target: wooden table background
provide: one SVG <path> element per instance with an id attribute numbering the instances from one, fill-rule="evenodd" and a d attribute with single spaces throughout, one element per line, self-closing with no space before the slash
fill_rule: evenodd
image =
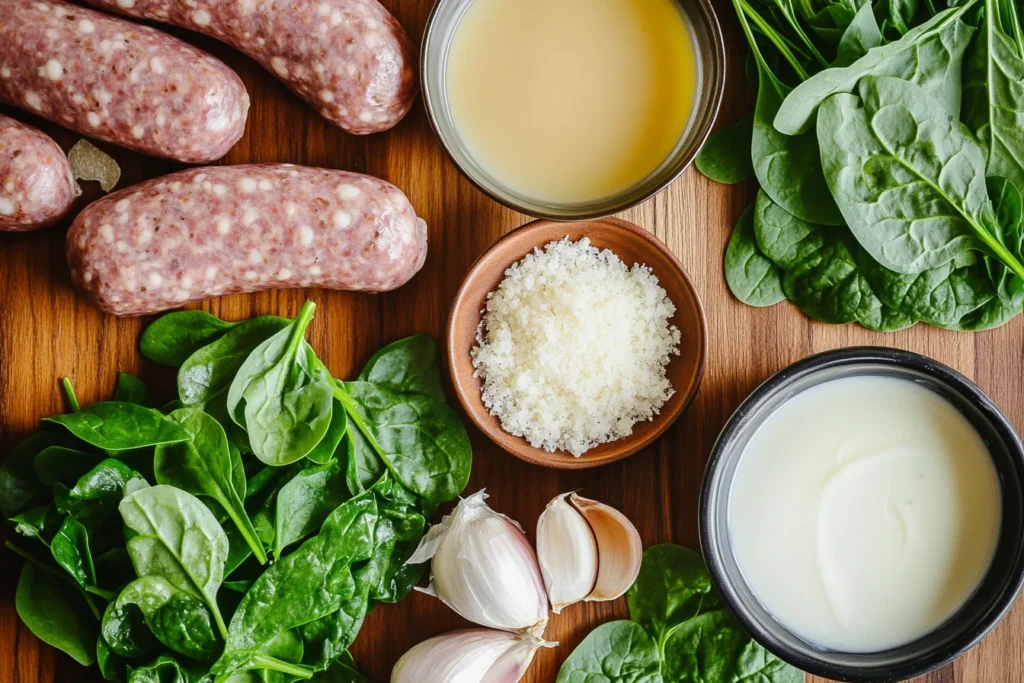
<path id="1" fill-rule="evenodd" d="M 467 492 L 487 487 L 494 508 L 520 521 L 531 532 L 546 503 L 558 493 L 574 489 L 619 508 L 634 521 L 646 545 L 668 541 L 698 547 L 696 511 L 703 468 L 715 438 L 732 410 L 756 385 L 785 366 L 813 353 L 850 345 L 875 344 L 912 350 L 936 358 L 974 379 L 1001 406 L 1018 428 L 1024 425 L 1024 319 L 982 334 L 953 333 L 922 326 L 891 334 L 872 333 L 855 326 L 831 326 L 811 322 L 787 303 L 766 310 L 743 306 L 731 297 L 722 278 L 722 255 L 733 222 L 754 195 L 752 186 L 725 187 L 713 184 L 691 168 L 664 193 L 622 216 L 656 233 L 681 260 L 696 285 L 707 313 L 709 340 L 706 374 L 696 400 L 671 430 L 653 446 L 621 463 L 584 472 L 558 472 L 528 465 L 508 455 L 470 428 L 474 449 L 473 474 Z M 293 316 L 307 297 L 319 304 L 308 338 L 334 375 L 350 377 L 382 344 L 420 331 L 442 336 L 449 305 L 469 264 L 503 234 L 529 220 L 494 203 L 464 180 L 444 155 L 430 130 L 420 103 L 394 131 L 366 138 L 348 135 L 326 123 L 251 60 L 206 38 L 171 30 L 226 60 L 243 78 L 252 98 L 247 134 L 222 163 L 287 162 L 357 171 L 385 178 L 404 190 L 430 227 L 430 252 L 423 271 L 400 291 L 378 296 L 319 291 L 276 291 L 227 297 L 201 306 L 229 320 L 265 313 Z M 64 258 L 64 225 L 37 233 L 0 235 L 0 440 L 4 453 L 36 428 L 39 418 L 63 411 L 58 378 L 72 376 L 83 403 L 109 398 L 117 371 L 135 372 L 171 398 L 174 374 L 141 360 L 136 343 L 145 320 L 119 319 L 99 313 L 72 291 Z M 387 681 L 393 663 L 409 648 L 428 637 L 467 625 L 434 598 L 416 594 L 397 605 L 379 607 L 367 620 L 352 650 L 359 667 L 376 681 Z M 4 552 L 0 564 L 0 683 L 100 681 L 99 676 L 37 641 L 17 620 L 13 602 L 19 560 Z M 1008 683 L 1024 680 L 1024 606 L 1019 605 L 982 644 L 954 664 L 918 680 L 923 683 Z M 553 617 L 545 635 L 562 647 L 539 652 L 525 683 L 553 682 L 562 661 L 594 626 L 628 614 L 624 599 L 613 603 L 576 605 Z M 746 110 L 752 94 L 741 72 L 745 48 L 729 2 L 716 0 L 729 48 L 730 79 L 719 125 L 731 123 Z M 176 165 L 102 145 L 120 161 L 124 172 L 120 187 L 178 169 Z M 422 35 L 431 0 L 383 0 L 416 40 Z M 21 113 L 6 111 L 51 133 L 67 151 L 78 136 Z M 75 210 L 100 195 L 93 182 Z M 4 524 L 4 539 L 14 533 Z"/>

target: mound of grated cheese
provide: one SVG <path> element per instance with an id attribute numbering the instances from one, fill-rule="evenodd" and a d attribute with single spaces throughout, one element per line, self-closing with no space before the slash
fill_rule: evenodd
<path id="1" fill-rule="evenodd" d="M 680 331 L 668 323 L 676 308 L 649 268 L 638 264 L 629 269 L 612 251 L 595 249 L 586 237 L 574 243 L 567 237 L 534 251 L 505 271 L 505 278 L 488 298 L 471 356 L 477 374 L 482 380 L 482 401 L 508 433 L 526 438 L 535 448 L 566 451 L 578 456 L 594 446 L 630 435 L 636 422 L 653 419 L 674 391 L 665 373 L 671 354 L 679 355 Z"/>

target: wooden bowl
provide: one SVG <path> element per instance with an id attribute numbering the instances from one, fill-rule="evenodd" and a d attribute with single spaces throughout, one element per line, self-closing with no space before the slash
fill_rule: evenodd
<path id="1" fill-rule="evenodd" d="M 539 219 L 510 233 L 497 242 L 476 261 L 462 283 L 451 308 L 447 332 L 447 352 L 450 374 L 458 399 L 471 419 L 490 439 L 510 453 L 533 464 L 562 469 L 583 469 L 607 464 L 634 454 L 658 438 L 680 415 L 695 395 L 703 373 L 707 341 L 706 320 L 698 295 L 680 263 L 664 244 L 653 235 L 628 222 L 612 218 L 576 223 L 562 223 Z M 670 321 L 681 331 L 680 355 L 673 356 L 667 368 L 667 375 L 675 391 L 653 421 L 637 422 L 630 436 L 592 448 L 579 457 L 563 452 L 549 452 L 532 446 L 524 439 L 504 432 L 498 419 L 489 413 L 481 398 L 481 380 L 475 376 L 470 353 L 476 342 L 476 335 L 488 294 L 496 289 L 505 276 L 506 269 L 523 258 L 533 249 L 561 239 L 568 235 L 573 242 L 587 236 L 595 247 L 611 249 L 628 267 L 638 263 L 649 266 L 678 310 Z"/>

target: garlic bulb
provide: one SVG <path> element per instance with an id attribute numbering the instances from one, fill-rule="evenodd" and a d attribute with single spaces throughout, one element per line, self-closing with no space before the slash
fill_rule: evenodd
<path id="1" fill-rule="evenodd" d="M 396 663 L 391 676 L 391 683 L 517 683 L 528 668 L 537 650 L 542 647 L 554 647 L 554 643 L 548 643 L 530 634 L 523 635 L 484 629 L 472 629 L 453 632 L 432 638 L 413 647 Z"/>
<path id="2" fill-rule="evenodd" d="M 505 516 L 491 510 L 486 503 L 487 493 L 481 491 L 461 501 L 454 511 L 428 532 L 408 562 L 413 565 L 431 559 L 431 584 L 424 592 L 433 594 L 466 619 L 481 625 L 504 630 L 542 633 L 547 621 L 548 601 L 535 554 L 520 526 Z"/>
<path id="3" fill-rule="evenodd" d="M 601 503 L 568 492 L 555 498 L 540 517 L 537 530 L 538 556 L 548 595 L 556 613 L 566 606 L 582 600 L 603 601 L 616 599 L 628 590 L 638 575 L 642 558 L 642 544 L 638 533 L 632 523 L 619 511 Z"/>
<path id="4" fill-rule="evenodd" d="M 550 502 L 538 520 L 537 529 L 537 550 L 541 571 L 553 611 L 558 615 L 562 608 L 580 601 L 589 596 L 595 587 L 598 571 L 598 548 L 593 532 L 584 518 L 566 499 L 570 494 L 562 494 Z"/>

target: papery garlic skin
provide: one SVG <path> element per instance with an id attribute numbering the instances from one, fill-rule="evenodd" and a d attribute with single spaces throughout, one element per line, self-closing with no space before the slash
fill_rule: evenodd
<path id="1" fill-rule="evenodd" d="M 598 546 L 593 532 L 581 513 L 565 499 L 571 494 L 562 494 L 550 502 L 538 520 L 537 529 L 537 555 L 547 593 L 554 613 L 559 614 L 564 607 L 583 600 L 589 596 L 596 585 L 598 573 Z"/>
<path id="2" fill-rule="evenodd" d="M 519 643 L 518 636 L 507 632 L 482 629 L 473 629 L 453 632 L 432 638 L 415 646 L 403 655 L 392 670 L 391 683 L 481 683 L 498 660 Z M 516 679 L 509 679 L 509 683 L 515 683 Z"/>
<path id="3" fill-rule="evenodd" d="M 548 618 L 548 601 L 536 556 L 525 535 L 517 523 L 487 507 L 485 491 L 481 491 L 461 501 L 454 511 L 428 532 L 408 562 L 413 565 L 431 559 L 431 585 L 424 591 L 436 596 L 460 615 L 477 624 L 503 630 L 542 633 Z"/>

